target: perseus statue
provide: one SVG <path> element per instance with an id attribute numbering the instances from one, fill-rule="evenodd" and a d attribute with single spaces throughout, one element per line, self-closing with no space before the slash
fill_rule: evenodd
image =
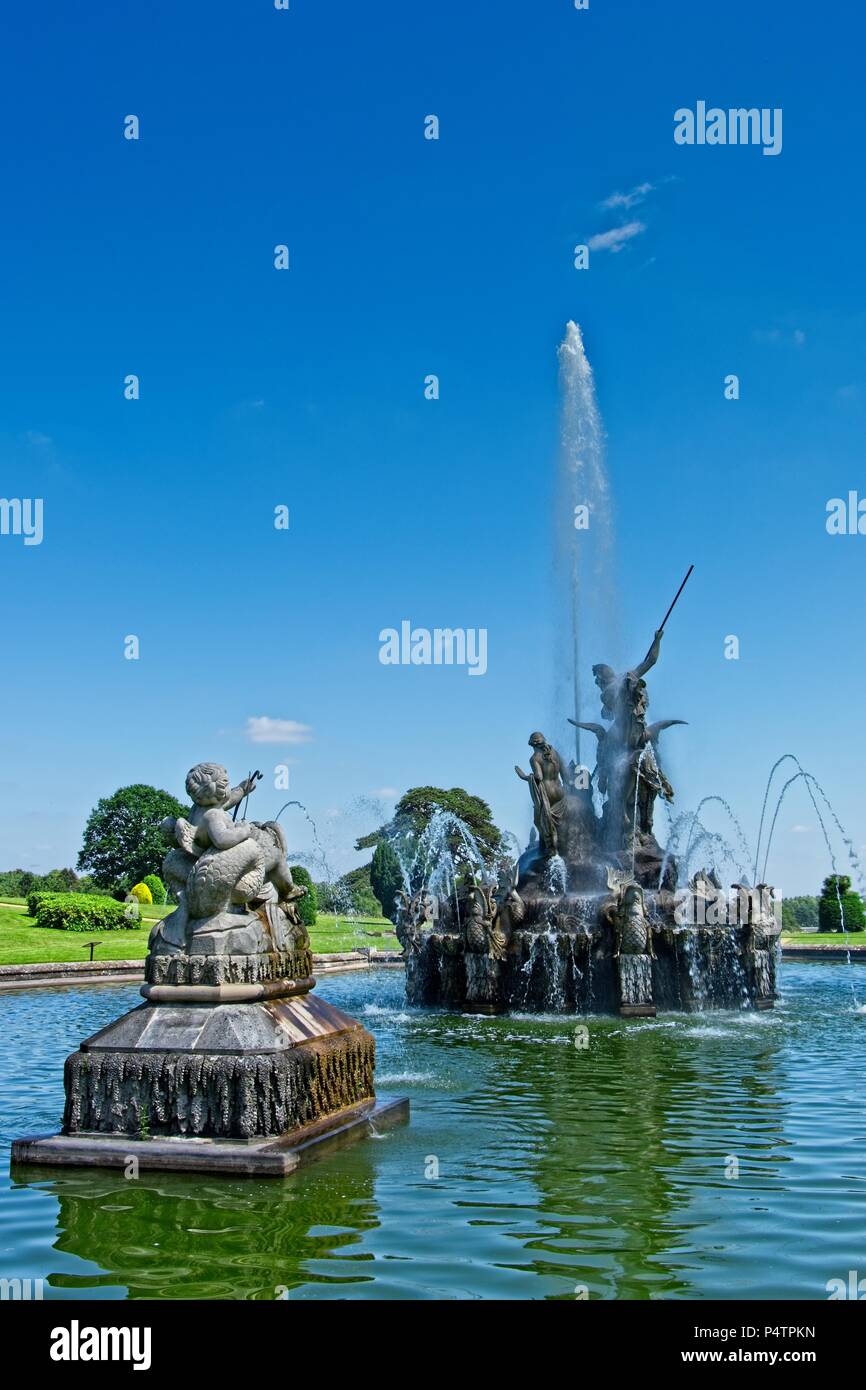
<path id="1" fill-rule="evenodd" d="M 632 670 L 619 674 L 606 664 L 593 665 L 593 676 L 601 695 L 602 717 L 609 721 L 629 717 L 628 705 L 633 703 L 635 689 L 647 673 L 658 661 L 664 628 L 693 570 L 691 564 L 659 627 L 654 634 L 653 640 L 644 659 Z"/>
<path id="2" fill-rule="evenodd" d="M 623 703 L 628 700 L 629 693 L 636 685 L 657 662 L 659 657 L 663 628 L 655 632 L 652 644 L 643 660 L 632 670 L 619 674 L 610 666 L 602 663 L 592 666 L 593 676 L 601 695 L 602 717 L 610 722 L 623 714 Z M 580 723 L 577 727 L 587 727 Z"/>

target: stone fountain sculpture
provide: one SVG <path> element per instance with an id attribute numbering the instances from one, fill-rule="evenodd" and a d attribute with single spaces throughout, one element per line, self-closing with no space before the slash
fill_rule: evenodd
<path id="1" fill-rule="evenodd" d="M 142 990 L 145 1002 L 83 1042 L 65 1063 L 66 1101 L 62 1135 L 15 1141 L 16 1161 L 121 1166 L 133 1158 L 144 1167 L 282 1174 L 325 1147 L 406 1119 L 408 1101 L 375 1099 L 373 1038 L 358 1022 L 314 994 L 310 940 L 297 906 L 307 889 L 293 882 L 280 825 L 235 818 L 229 813 L 255 789 L 255 777 L 232 788 L 226 770 L 217 763 L 199 763 L 189 771 L 185 786 L 194 806 L 187 816 L 162 823 L 170 845 L 162 867 L 179 906 L 151 931 Z"/>
<path id="2" fill-rule="evenodd" d="M 601 698 L 601 723 L 578 722 L 597 737 L 596 767 L 587 779 L 575 763 L 569 767 L 541 731 L 530 735 L 530 770 L 514 769 L 528 785 L 533 811 L 533 838 L 517 862 L 515 878 L 495 884 L 464 883 L 455 903 L 442 901 L 436 914 L 419 912 L 423 890 L 404 903 L 397 929 L 407 954 L 407 993 L 410 1001 L 492 1013 L 515 1010 L 607 1012 L 650 1017 L 658 1008 L 771 1007 L 775 996 L 776 943 L 780 932 L 771 888 L 736 885 L 733 899 L 724 894 L 714 876 L 703 873 L 679 891 L 677 860 L 658 845 L 653 826 L 656 799 L 673 800 L 674 790 L 663 769 L 658 746 L 662 732 L 685 721 L 670 718 L 649 724 L 646 676 L 659 659 L 663 632 L 672 604 L 642 663 L 621 675 L 605 664 L 592 668 Z M 712 920 L 700 909 L 710 893 L 719 903 Z"/>

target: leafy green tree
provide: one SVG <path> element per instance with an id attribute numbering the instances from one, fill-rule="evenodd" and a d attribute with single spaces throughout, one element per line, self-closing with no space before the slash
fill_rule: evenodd
<path id="1" fill-rule="evenodd" d="M 504 849 L 501 832 L 494 823 L 489 805 L 481 798 L 473 795 L 460 788 L 445 789 L 425 786 L 409 789 L 396 805 L 393 818 L 389 823 L 356 842 L 356 848 L 361 849 L 378 845 L 383 840 L 406 844 L 407 848 L 419 839 L 437 811 L 446 810 L 459 818 L 471 832 L 483 860 L 489 866 L 493 866 Z M 452 829 L 448 836 L 448 846 L 457 869 L 468 867 L 470 858 L 458 829 Z"/>
<path id="2" fill-rule="evenodd" d="M 0 896 L 7 898 L 27 897 L 39 880 L 39 876 L 30 871 L 18 868 L 0 873 Z"/>
<path id="3" fill-rule="evenodd" d="M 818 898 L 813 896 L 799 896 L 782 900 L 782 923 L 783 931 L 790 933 L 795 932 L 810 932 L 814 933 L 819 931 L 819 921 Z"/>
<path id="4" fill-rule="evenodd" d="M 134 784 L 120 789 L 110 797 L 101 799 L 91 813 L 85 828 L 82 848 L 77 861 L 77 869 L 89 871 L 97 885 L 106 888 L 127 889 L 160 867 L 168 845 L 159 824 L 166 817 L 176 818 L 185 815 L 187 809 L 170 793 L 145 784 Z"/>
<path id="5" fill-rule="evenodd" d="M 308 870 L 302 866 L 295 865 L 290 868 L 292 878 L 296 885 L 305 885 L 308 891 L 305 896 L 297 900 L 296 904 L 300 918 L 308 928 L 316 925 L 318 906 L 316 887 Z"/>
<path id="6" fill-rule="evenodd" d="M 74 870 L 70 868 L 53 869 L 39 879 L 38 884 L 32 885 L 44 891 L 53 892 L 66 892 L 77 891 L 78 877 Z"/>
<path id="7" fill-rule="evenodd" d="M 382 907 L 371 886 L 370 875 L 370 864 L 364 864 L 348 872 L 332 882 L 322 881 L 316 884 L 319 911 L 339 915 L 355 914 L 372 917 L 382 917 Z"/>
<path id="8" fill-rule="evenodd" d="M 824 881 L 818 905 L 819 923 L 819 930 L 823 932 L 862 931 L 866 925 L 866 913 L 863 901 L 859 893 L 851 890 L 851 879 L 844 875 L 830 875 Z"/>
<path id="9" fill-rule="evenodd" d="M 377 845 L 369 868 L 370 882 L 373 892 L 381 905 L 381 913 L 394 923 L 398 912 L 395 903 L 396 895 L 403 887 L 403 878 L 398 859 L 388 840 L 381 840 Z"/>
<path id="10" fill-rule="evenodd" d="M 51 869 L 43 875 L 19 869 L 0 872 L 0 898 L 27 897 L 31 892 L 40 891 L 57 893 L 73 891 L 77 892 L 81 891 L 79 878 L 72 868 Z"/>

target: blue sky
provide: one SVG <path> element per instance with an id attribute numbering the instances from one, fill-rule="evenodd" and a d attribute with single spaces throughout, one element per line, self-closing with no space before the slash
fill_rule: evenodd
<path id="1" fill-rule="evenodd" d="M 615 503 L 623 646 L 586 659 L 638 661 L 689 562 L 696 566 L 651 681 L 653 714 L 688 719 L 665 748 L 680 810 L 715 792 L 728 798 L 753 838 L 769 764 L 791 750 L 818 776 L 858 846 L 866 842 L 862 765 L 864 536 L 828 537 L 826 501 L 865 487 L 862 16 L 852 5 L 591 3 L 379 5 L 292 0 L 289 12 L 247 3 L 9 7 L 2 54 L 0 170 L 4 192 L 0 362 L 0 496 L 44 498 L 43 544 L 0 535 L 4 657 L 0 704 L 0 867 L 73 863 L 90 806 L 122 784 L 146 780 L 178 792 L 191 762 L 218 758 L 237 776 L 290 762 L 291 791 L 258 790 L 259 817 L 294 795 L 310 806 L 342 869 L 376 809 L 357 800 L 422 783 L 465 786 L 489 799 L 499 822 L 524 837 L 531 821 L 524 788 L 511 770 L 551 708 L 551 506 L 558 427 L 556 348 L 568 318 L 580 321 L 598 385 Z M 458 668 L 381 666 L 378 632 L 407 618 L 417 625 L 488 628 L 489 671 L 475 680 Z M 713 105 L 783 108 L 783 151 L 674 144 L 674 111 L 702 99 Z M 789 893 L 814 890 L 829 865 L 807 796 L 794 786 L 781 813 L 770 877 Z M 594 250 L 588 272 L 572 268 L 574 245 L 634 220 L 643 227 L 618 252 Z M 250 743 L 247 721 L 264 717 L 308 726 L 306 742 Z M 308 847 L 307 825 L 291 811 L 286 822 L 292 846 Z M 290 246 L 291 270 L 273 269 L 275 244 Z M 126 374 L 140 375 L 141 400 L 123 399 Z M 290 507 L 289 532 L 274 531 L 273 507 Z M 723 399 L 726 374 L 739 374 L 740 400 Z M 724 660 L 723 638 L 740 637 L 740 661 Z M 127 114 L 140 116 L 140 140 L 122 138 Z M 140 637 L 140 660 L 124 660 L 125 635 Z M 649 183 L 631 207 L 603 203 Z M 423 399 L 427 374 L 440 376 L 440 400 Z M 439 141 L 422 138 L 428 113 L 441 120 Z"/>

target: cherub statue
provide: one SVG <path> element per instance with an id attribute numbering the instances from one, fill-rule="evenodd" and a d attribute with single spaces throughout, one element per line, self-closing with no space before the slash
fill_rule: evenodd
<path id="1" fill-rule="evenodd" d="M 186 779 L 186 790 L 194 804 L 188 818 L 166 819 L 161 828 L 176 841 L 176 847 L 170 850 L 163 863 L 163 872 L 189 919 L 209 918 L 238 906 L 256 905 L 270 895 L 266 885 L 271 884 L 279 901 L 287 904 L 304 895 L 306 888 L 294 884 L 286 857 L 286 842 L 278 822 L 234 821 L 227 812 L 255 789 L 257 777 L 250 777 L 232 789 L 226 769 L 217 763 L 199 763 L 190 770 Z"/>

